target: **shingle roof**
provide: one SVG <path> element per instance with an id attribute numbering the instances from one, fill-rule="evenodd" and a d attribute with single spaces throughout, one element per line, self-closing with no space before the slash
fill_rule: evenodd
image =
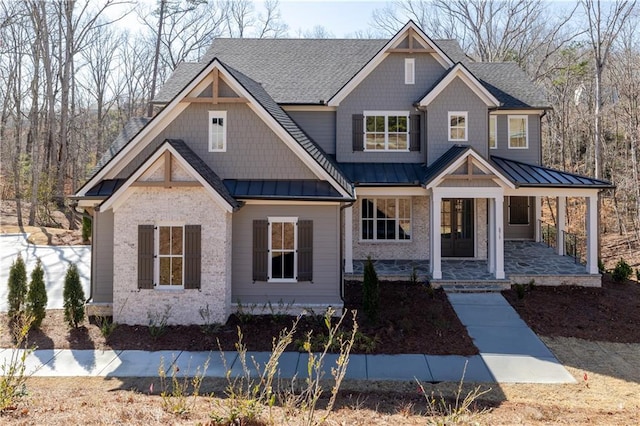
<path id="1" fill-rule="evenodd" d="M 465 65 L 485 86 L 497 99 L 501 101 L 503 108 L 551 108 L 550 104 L 541 88 L 531 82 L 529 78 L 519 66 L 515 63 L 510 62 L 500 63 L 488 63 L 470 62 Z"/>
<path id="2" fill-rule="evenodd" d="M 374 185 L 379 186 L 383 185 L 394 186 L 418 185 L 422 183 L 427 169 L 425 165 L 421 163 L 370 163 L 340 163 L 339 166 L 348 178 L 356 185 Z"/>
<path id="3" fill-rule="evenodd" d="M 157 102 L 162 99 L 162 103 L 169 102 L 207 65 L 205 63 L 191 62 L 183 62 L 178 64 L 176 68 L 168 79 L 160 89 L 154 98 L 153 102 Z"/>
<path id="4" fill-rule="evenodd" d="M 221 63 L 230 73 L 267 111 L 307 152 L 311 156 L 349 195 L 353 195 L 352 185 L 341 172 L 333 160 L 328 156 L 324 152 L 314 141 L 310 139 L 279 105 L 272 99 L 262 86 L 242 73 L 223 63 Z"/>
<path id="5" fill-rule="evenodd" d="M 185 142 L 179 139 L 168 139 L 164 141 L 171 145 L 184 160 L 191 165 L 202 178 L 221 196 L 231 205 L 234 210 L 240 207 L 240 203 L 231 195 L 221 179 L 202 159 L 187 146 Z M 158 149 L 162 147 L 162 143 Z"/>
<path id="6" fill-rule="evenodd" d="M 224 181 L 225 186 L 234 197 L 248 199 L 267 199 L 326 200 L 334 200 L 344 198 L 327 181 L 309 180 L 240 180 L 230 179 Z"/>
<path id="7" fill-rule="evenodd" d="M 501 171 L 517 186 L 524 187 L 560 187 L 564 188 L 571 187 L 612 188 L 615 186 L 607 181 L 596 179 L 540 166 L 528 164 L 491 155 L 491 159 L 496 166 Z"/>
<path id="8" fill-rule="evenodd" d="M 318 104 L 322 101 L 327 101 L 363 67 L 390 40 L 386 39 L 229 39 L 221 38 L 215 40 L 199 63 L 200 69 L 215 57 L 261 84 L 267 92 L 277 103 L 294 104 Z M 162 103 L 167 102 L 198 73 L 199 69 L 195 63 L 187 63 L 177 67 L 173 74 L 154 98 L 154 102 Z M 466 63 L 469 59 L 455 40 L 433 40 L 453 61 Z"/>
<path id="9" fill-rule="evenodd" d="M 104 153 L 90 174 L 89 180 L 103 167 L 142 129 L 151 119 L 146 117 L 134 117 L 129 120 L 107 150 Z"/>

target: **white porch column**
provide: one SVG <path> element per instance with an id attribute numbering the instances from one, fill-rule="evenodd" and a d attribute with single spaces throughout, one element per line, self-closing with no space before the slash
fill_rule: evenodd
<path id="1" fill-rule="evenodd" d="M 556 197 L 557 219 L 556 234 L 557 250 L 557 254 L 562 256 L 565 255 L 565 248 L 564 233 L 566 225 L 566 201 L 567 197 L 562 196 Z"/>
<path id="2" fill-rule="evenodd" d="M 598 196 L 597 193 L 591 196 L 585 198 L 587 210 L 586 219 L 587 249 L 587 255 L 586 272 L 590 274 L 598 274 L 598 258 L 597 260 L 598 252 Z"/>
<path id="3" fill-rule="evenodd" d="M 497 197 L 493 198 L 495 205 L 495 234 L 495 279 L 505 279 L 504 264 L 504 215 L 503 210 L 504 198 L 502 195 Z"/>
<path id="4" fill-rule="evenodd" d="M 344 273 L 353 273 L 353 225 L 354 227 L 353 218 L 353 209 L 351 206 L 344 209 Z"/>
<path id="5" fill-rule="evenodd" d="M 495 204 L 493 199 L 488 199 L 488 245 L 487 258 L 488 272 L 494 275 L 495 271 L 495 261 L 496 233 Z"/>
<path id="6" fill-rule="evenodd" d="M 536 242 L 542 242 L 541 215 L 541 200 L 542 200 L 540 196 L 534 196 L 534 205 L 535 227 L 534 229 L 535 239 Z"/>
<path id="7" fill-rule="evenodd" d="M 430 218 L 431 242 L 430 267 L 432 279 L 442 279 L 441 260 L 441 209 L 442 197 L 435 188 L 432 192 Z"/>

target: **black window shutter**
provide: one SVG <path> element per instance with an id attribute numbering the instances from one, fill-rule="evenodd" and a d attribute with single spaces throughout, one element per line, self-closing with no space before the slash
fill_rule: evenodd
<path id="1" fill-rule="evenodd" d="M 268 220 L 253 220 L 253 281 L 267 281 L 268 277 Z"/>
<path id="2" fill-rule="evenodd" d="M 420 115 L 410 115 L 410 151 L 420 151 L 421 146 L 421 142 Z"/>
<path id="3" fill-rule="evenodd" d="M 153 281 L 154 275 L 154 225 L 138 225 L 138 289 L 153 289 L 154 285 Z"/>
<path id="4" fill-rule="evenodd" d="M 363 132 L 364 134 L 363 120 L 364 116 L 361 114 L 354 114 L 352 117 L 353 144 L 353 152 L 360 151 L 364 151 L 364 145 Z"/>
<path id="5" fill-rule="evenodd" d="M 298 223 L 298 281 L 312 281 L 313 277 L 312 275 L 313 269 L 313 221 L 309 220 L 300 220 Z"/>
<path id="6" fill-rule="evenodd" d="M 201 289 L 201 225 L 186 225 L 185 228 L 184 255 L 184 289 Z"/>

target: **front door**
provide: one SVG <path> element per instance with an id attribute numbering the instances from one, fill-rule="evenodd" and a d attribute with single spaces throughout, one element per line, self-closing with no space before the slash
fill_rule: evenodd
<path id="1" fill-rule="evenodd" d="M 443 199 L 441 209 L 441 253 L 442 257 L 474 257 L 474 199 Z"/>

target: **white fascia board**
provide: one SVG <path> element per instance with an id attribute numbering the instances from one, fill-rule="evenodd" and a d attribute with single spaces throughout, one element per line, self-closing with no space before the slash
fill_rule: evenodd
<path id="1" fill-rule="evenodd" d="M 422 187 L 418 187 L 414 186 L 410 187 L 397 187 L 384 186 L 380 187 L 356 187 L 355 192 L 356 198 L 364 196 L 427 196 L 428 192 Z"/>
<path id="2" fill-rule="evenodd" d="M 157 162 L 167 151 L 171 153 L 173 158 L 190 174 L 192 178 L 199 182 L 209 195 L 228 212 L 233 212 L 233 207 L 213 188 L 209 184 L 168 142 L 164 142 L 155 153 L 132 174 L 122 186 L 100 205 L 100 211 L 105 211 L 111 208 L 115 211 L 134 191 L 130 190 L 132 183 L 136 182 L 139 178 Z M 159 163 L 154 169 L 161 166 Z"/>
<path id="3" fill-rule="evenodd" d="M 431 91 L 420 100 L 419 106 L 426 107 L 438 97 L 447 86 L 453 82 L 456 77 L 459 77 L 488 107 L 499 107 L 501 102 L 487 90 L 474 75 L 469 72 L 463 65 L 457 64 Z"/>
<path id="4" fill-rule="evenodd" d="M 543 109 L 497 109 L 490 112 L 491 115 L 537 115 L 542 116 L 547 112 Z"/>
<path id="5" fill-rule="evenodd" d="M 280 124 L 232 75 L 222 66 L 219 69 L 220 74 L 224 76 L 226 83 L 230 85 L 233 90 L 240 95 L 250 100 L 248 105 L 269 127 L 298 157 L 316 176 L 331 183 L 334 188 L 342 195 L 346 197 L 351 197 L 331 175 L 313 159 L 310 155 Z"/>
<path id="6" fill-rule="evenodd" d="M 337 107 L 344 98 L 368 76 L 389 54 L 387 50 L 400 42 L 411 29 L 430 47 L 437 53 L 434 56 L 445 69 L 453 66 L 453 63 L 439 47 L 412 21 L 409 21 L 404 27 L 395 34 L 366 65 L 347 82 L 337 93 L 332 96 L 326 105 Z"/>
<path id="7" fill-rule="evenodd" d="M 332 107 L 325 105 L 308 105 L 284 104 L 279 106 L 286 112 L 290 112 L 288 111 L 295 112 L 333 112 L 337 110 L 337 107 Z"/>
<path id="8" fill-rule="evenodd" d="M 80 189 L 77 193 L 78 196 L 84 196 L 88 190 L 97 184 L 100 180 L 115 176 L 139 154 L 153 138 L 157 136 L 180 114 L 190 105 L 187 103 L 181 103 L 181 100 L 194 90 L 204 90 L 209 83 L 206 78 L 213 69 L 220 66 L 216 59 L 206 67 L 168 104 L 154 118 L 122 149 L 95 175 L 86 183 Z"/>
<path id="9" fill-rule="evenodd" d="M 481 156 L 470 147 L 465 154 L 461 156 L 438 175 L 431 179 L 431 181 L 424 187 L 427 189 L 432 189 L 438 187 L 447 176 L 465 164 L 469 155 L 477 161 L 477 166 L 486 173 L 493 174 L 498 177 L 498 183 L 501 187 L 515 189 L 516 187 L 511 181 Z M 450 189 L 454 187 L 446 187 Z"/>
<path id="10" fill-rule="evenodd" d="M 500 187 L 480 187 L 482 188 L 474 187 L 441 187 L 437 188 L 431 188 L 431 195 L 435 197 L 444 198 L 502 198 L 505 194 L 504 188 Z"/>
<path id="11" fill-rule="evenodd" d="M 517 187 L 519 188 L 507 189 L 505 191 L 505 196 L 539 196 L 562 197 L 595 197 L 603 189 L 599 188 L 580 188 L 566 187 L 562 188 L 546 187 Z"/>
<path id="12" fill-rule="evenodd" d="M 345 203 L 345 201 L 309 201 L 287 200 L 266 200 L 246 199 L 242 199 L 242 197 L 237 197 L 246 205 L 270 205 L 293 206 L 338 206 Z"/>

